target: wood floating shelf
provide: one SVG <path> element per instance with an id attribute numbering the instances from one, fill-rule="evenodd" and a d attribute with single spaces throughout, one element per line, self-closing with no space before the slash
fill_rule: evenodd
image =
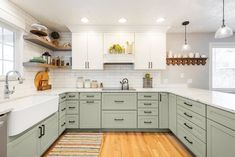
<path id="1" fill-rule="evenodd" d="M 26 40 L 39 45 L 49 49 L 53 51 L 73 51 L 71 50 L 73 49 L 69 48 L 58 46 L 55 45 L 50 42 L 49 42 L 41 37 L 31 34 L 29 35 L 25 35 L 22 37 Z"/>
<path id="2" fill-rule="evenodd" d="M 71 69 L 71 66 L 58 66 L 47 64 L 42 63 L 30 62 L 24 62 L 23 65 L 25 67 L 34 67 L 49 68 L 55 68 L 53 69 L 60 68 L 67 69 Z"/>
<path id="3" fill-rule="evenodd" d="M 205 65 L 206 63 L 207 58 L 168 58 L 166 59 L 167 65 Z"/>

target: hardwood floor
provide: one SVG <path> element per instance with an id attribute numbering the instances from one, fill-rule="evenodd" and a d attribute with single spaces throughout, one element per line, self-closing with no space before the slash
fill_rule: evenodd
<path id="1" fill-rule="evenodd" d="M 104 139 L 101 150 L 100 155 L 100 157 L 192 157 L 193 155 L 188 152 L 184 147 L 172 134 L 168 133 L 118 133 L 114 132 L 116 133 L 105 133 L 104 135 Z"/>

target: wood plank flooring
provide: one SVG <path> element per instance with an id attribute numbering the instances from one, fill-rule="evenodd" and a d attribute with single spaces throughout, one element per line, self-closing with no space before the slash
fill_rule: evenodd
<path id="1" fill-rule="evenodd" d="M 118 133 L 114 132 L 116 133 L 105 133 L 104 135 L 104 139 L 101 150 L 100 155 L 100 157 L 192 157 L 193 155 L 189 152 L 184 147 L 172 134 L 168 133 Z"/>

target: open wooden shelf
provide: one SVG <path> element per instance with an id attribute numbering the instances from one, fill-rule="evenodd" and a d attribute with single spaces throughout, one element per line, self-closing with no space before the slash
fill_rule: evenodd
<path id="1" fill-rule="evenodd" d="M 35 67 L 50 68 L 54 68 L 54 69 L 58 68 L 71 69 L 71 66 L 58 66 L 47 64 L 42 63 L 30 62 L 24 62 L 23 65 L 25 67 Z"/>
<path id="2" fill-rule="evenodd" d="M 22 37 L 26 40 L 39 45 L 47 48 L 53 51 L 70 51 L 73 49 L 69 48 L 61 47 L 55 45 L 50 42 L 49 42 L 42 38 L 38 36 L 31 34 L 27 35 L 25 35 Z"/>
<path id="3" fill-rule="evenodd" d="M 168 58 L 166 59 L 167 65 L 204 65 L 206 64 L 206 60 L 209 58 Z"/>

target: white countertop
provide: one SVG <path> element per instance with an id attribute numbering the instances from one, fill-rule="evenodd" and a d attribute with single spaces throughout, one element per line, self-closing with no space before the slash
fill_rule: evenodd
<path id="1" fill-rule="evenodd" d="M 166 92 L 170 93 L 190 99 L 212 106 L 231 112 L 235 113 L 235 94 L 224 93 L 220 92 L 205 90 L 193 88 L 178 88 L 180 87 L 172 88 L 165 88 L 161 87 L 163 88 L 152 88 L 150 89 L 138 88 L 137 87 L 135 91 L 119 91 L 115 90 L 111 91 L 102 91 L 102 89 L 86 89 L 66 88 L 62 88 L 54 89 L 46 91 L 41 91 L 33 93 L 35 95 L 41 94 L 44 95 L 57 95 L 68 92 Z M 0 101 L 0 114 L 3 114 L 8 112 L 11 111 L 12 107 L 4 105 L 4 102 L 10 100 L 3 100 L 5 101 Z M 15 100 L 11 100 L 9 101 L 13 101 Z"/>

